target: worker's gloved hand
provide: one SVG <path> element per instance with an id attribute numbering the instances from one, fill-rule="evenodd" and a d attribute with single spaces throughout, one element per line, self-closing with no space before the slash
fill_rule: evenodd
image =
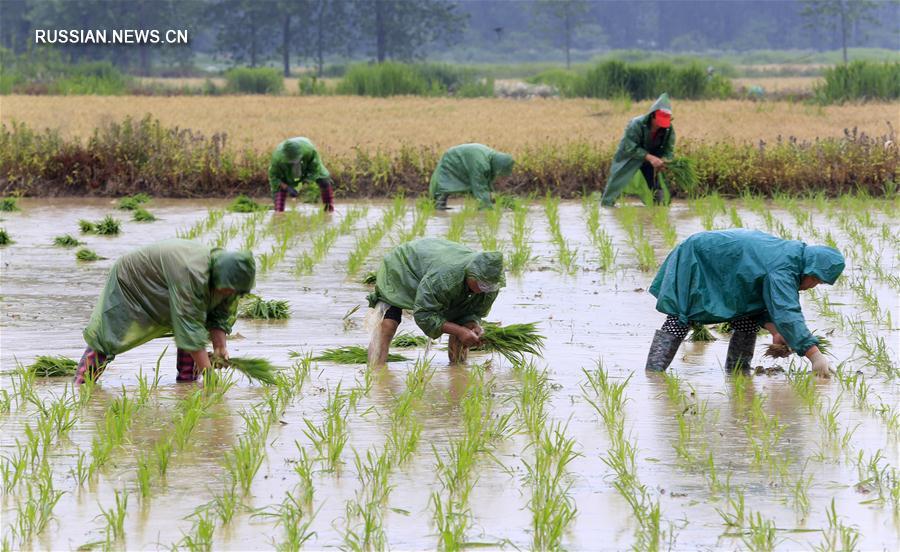
<path id="1" fill-rule="evenodd" d="M 834 371 L 830 366 L 828 361 L 823 353 L 816 351 L 812 356 L 808 357 L 812 364 L 812 369 L 816 376 L 827 379 L 834 375 Z"/>
<path id="2" fill-rule="evenodd" d="M 332 182 L 330 178 L 324 178 L 316 180 L 320 188 L 320 196 L 326 212 L 334 212 L 334 200 Z"/>

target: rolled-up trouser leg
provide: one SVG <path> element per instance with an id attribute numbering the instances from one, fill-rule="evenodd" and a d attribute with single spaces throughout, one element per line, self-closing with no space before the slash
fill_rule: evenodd
<path id="1" fill-rule="evenodd" d="M 108 363 L 113 358 L 87 347 L 84 352 L 79 362 L 74 382 L 79 385 L 85 383 L 89 378 L 93 381 L 97 381 Z"/>
<path id="2" fill-rule="evenodd" d="M 190 353 L 181 349 L 177 349 L 177 356 L 176 361 L 177 375 L 176 380 L 180 382 L 189 382 L 196 381 L 199 375 L 196 370 L 194 360 Z"/>
<path id="3" fill-rule="evenodd" d="M 755 320 L 748 318 L 742 318 L 730 322 L 734 331 L 730 340 L 725 365 L 726 371 L 731 372 L 735 370 L 749 368 L 751 363 L 759 326 Z"/>
<path id="4" fill-rule="evenodd" d="M 656 331 L 649 351 L 645 368 L 646 370 L 660 372 L 665 371 L 671 363 L 681 343 L 689 331 L 689 326 L 681 323 L 677 317 L 669 315 L 661 329 Z"/>
<path id="5" fill-rule="evenodd" d="M 330 178 L 323 178 L 316 181 L 320 189 L 320 197 L 326 212 L 334 212 L 334 202 L 333 183 Z"/>
<path id="6" fill-rule="evenodd" d="M 287 190 L 280 190 L 274 193 L 274 210 L 277 212 L 282 212 L 285 210 L 285 206 L 287 194 Z"/>

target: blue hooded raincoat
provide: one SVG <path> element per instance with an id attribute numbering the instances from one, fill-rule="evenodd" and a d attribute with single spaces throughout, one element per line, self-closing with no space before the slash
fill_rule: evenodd
<path id="1" fill-rule="evenodd" d="M 845 268 L 844 256 L 834 248 L 822 246 L 809 246 L 800 241 L 786 240 L 758 231 L 735 229 L 730 230 L 697 233 L 678 245 L 668 256 L 659 270 L 649 290 L 658 299 L 656 309 L 662 313 L 677 316 L 682 323 L 712 324 L 752 316 L 762 325 L 772 321 L 792 349 L 800 356 L 818 342 L 806 326 L 799 299 L 799 287 L 802 276 L 810 275 L 832 285 Z"/>

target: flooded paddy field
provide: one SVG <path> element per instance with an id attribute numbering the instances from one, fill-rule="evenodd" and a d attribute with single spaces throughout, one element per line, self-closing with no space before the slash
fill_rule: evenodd
<path id="1" fill-rule="evenodd" d="M 300 205 L 273 224 L 271 213 L 230 214 L 225 202 L 154 199 L 147 207 L 159 220 L 139 224 L 108 200 L 80 199 L 19 200 L 20 211 L 1 213 L 12 244 L 2 247 L 2 331 L 0 413 L 2 549 L 196 549 L 255 550 L 271 548 L 431 549 L 462 544 L 521 549 L 755 549 L 896 550 L 900 541 L 900 341 L 898 201 L 854 197 L 724 201 L 715 196 L 662 208 L 539 200 L 519 204 L 517 210 L 476 211 L 456 200 L 453 212 L 436 214 L 410 200 L 339 204 L 334 215 L 320 215 L 317 206 Z M 248 247 L 257 254 L 257 295 L 289 301 L 291 318 L 283 321 L 238 320 L 228 344 L 231 355 L 265 357 L 285 370 L 278 386 L 262 387 L 226 370 L 209 384 L 175 384 L 175 343 L 163 338 L 118 356 L 93 388 L 73 391 L 69 378 L 29 378 L 23 369 L 41 354 L 81 357 L 82 332 L 114 259 L 139 245 L 178 235 L 234 249 Z M 659 264 L 674 244 L 697 231 L 740 226 L 841 249 L 848 265 L 838 283 L 801 293 L 805 317 L 814 333 L 828 336 L 837 377 L 827 382 L 810 377 L 806 360 L 764 358 L 769 336 L 759 337 L 753 364 L 761 373 L 728 376 L 723 369 L 728 337 L 712 327 L 715 342 L 685 342 L 666 375 L 646 375 L 643 367 L 653 333 L 664 321 L 647 289 Z M 309 359 L 327 348 L 368 343 L 364 275 L 397 242 L 422 235 L 456 237 L 471 247 L 501 248 L 512 269 L 488 319 L 506 324 L 536 321 L 547 340 L 543 355 L 523 367 L 473 351 L 466 367 L 448 366 L 445 341 L 398 352 L 410 358 L 378 372 Z M 107 214 L 124 220 L 119 236 L 80 235 L 79 219 L 98 220 Z M 53 246 L 53 238 L 69 232 L 106 260 L 79 262 L 75 250 Z M 421 334 L 405 317 L 400 330 Z"/>

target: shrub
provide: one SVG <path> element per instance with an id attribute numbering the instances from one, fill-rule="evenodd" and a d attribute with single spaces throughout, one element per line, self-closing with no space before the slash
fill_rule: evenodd
<path id="1" fill-rule="evenodd" d="M 324 82 L 320 81 L 316 76 L 305 75 L 298 79 L 298 90 L 301 95 L 323 95 L 327 93 L 327 88 Z"/>
<path id="2" fill-rule="evenodd" d="M 732 92 L 730 82 L 722 76 L 708 77 L 705 70 L 698 64 L 677 67 L 667 63 L 629 64 L 615 60 L 610 60 L 596 65 L 583 74 L 575 77 L 571 83 L 566 85 L 567 95 L 574 96 L 601 98 L 612 98 L 626 95 L 635 100 L 655 99 L 663 92 L 669 92 L 672 97 L 683 99 L 693 99 L 730 96 Z"/>
<path id="3" fill-rule="evenodd" d="M 864 61 L 856 61 L 846 65 L 840 65 L 824 70 L 824 82 L 815 88 L 815 93 L 818 100 L 824 103 L 844 102 L 850 100 L 896 100 L 900 95 L 900 62 L 888 63 L 879 63 Z"/>
<path id="4" fill-rule="evenodd" d="M 258 94 L 274 94 L 281 93 L 284 89 L 284 80 L 280 71 L 272 68 L 255 68 L 241 67 L 231 69 L 225 73 L 226 81 L 226 91 L 233 93 Z"/>
<path id="5" fill-rule="evenodd" d="M 386 62 L 376 65 L 354 65 L 349 68 L 343 78 L 338 84 L 336 89 L 339 94 L 384 97 L 398 95 L 427 95 L 430 90 L 429 85 L 425 78 L 409 65 L 393 62 Z"/>

